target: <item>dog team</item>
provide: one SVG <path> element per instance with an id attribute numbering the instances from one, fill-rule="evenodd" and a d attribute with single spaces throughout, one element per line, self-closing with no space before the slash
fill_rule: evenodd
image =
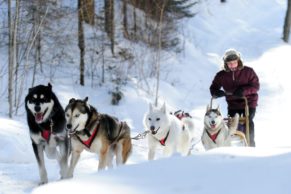
<path id="1" fill-rule="evenodd" d="M 44 184 L 48 182 L 47 172 L 45 167 L 44 152 L 49 159 L 55 159 L 59 162 L 61 179 L 73 177 L 74 171 L 83 150 L 98 154 L 99 162 L 98 170 L 113 167 L 113 161 L 115 158 L 115 164 L 120 165 L 125 164 L 132 150 L 132 146 L 130 132 L 130 128 L 126 122 L 120 121 L 116 118 L 112 116 L 98 112 L 97 109 L 88 103 L 88 96 L 84 99 L 70 99 L 67 106 L 63 109 L 58 99 L 52 90 L 52 86 L 49 82 L 48 85 L 40 85 L 30 88 L 25 100 L 25 107 L 27 114 L 27 122 L 29 127 L 33 150 L 39 167 L 40 184 Z M 148 112 L 144 116 L 143 122 L 148 138 L 148 160 L 154 160 L 157 147 L 162 147 L 164 156 L 170 156 L 174 153 L 179 153 L 183 156 L 189 155 L 191 145 L 194 135 L 194 123 L 192 118 L 189 114 L 182 112 L 178 112 L 170 114 L 165 104 L 160 107 L 155 107 L 150 104 Z M 206 113 L 204 119 L 204 129 L 201 140 L 206 150 L 217 147 L 226 146 L 230 146 L 230 139 L 232 134 L 236 131 L 238 124 L 239 116 L 235 114 L 234 121 L 229 128 L 226 124 L 218 108 L 214 109 L 207 107 Z"/>

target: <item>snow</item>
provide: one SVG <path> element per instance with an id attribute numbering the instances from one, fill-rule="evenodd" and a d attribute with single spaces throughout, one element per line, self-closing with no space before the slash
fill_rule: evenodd
<path id="1" fill-rule="evenodd" d="M 241 52 L 245 64 L 254 68 L 260 78 L 261 88 L 259 92 L 260 97 L 255 119 L 255 132 L 256 148 L 219 148 L 205 152 L 199 144 L 193 149 L 191 156 L 183 157 L 177 154 L 169 158 L 164 158 L 159 151 L 157 160 L 148 162 L 147 157 L 147 139 L 137 141 L 133 139 L 133 152 L 127 164 L 113 169 L 97 172 L 98 159 L 96 155 L 86 152 L 82 153 L 73 179 L 59 181 L 58 166 L 55 161 L 46 159 L 46 165 L 48 172 L 49 184 L 38 186 L 39 177 L 37 164 L 32 150 L 24 108 L 20 111 L 19 115 L 12 119 L 8 119 L 3 108 L 7 110 L 6 100 L 2 102 L 3 106 L 0 115 L 0 194 L 24 194 L 31 193 L 35 194 L 56 193 L 90 193 L 123 194 L 165 193 L 169 194 L 184 193 L 191 194 L 195 193 L 204 194 L 220 193 L 227 194 L 255 194 L 259 193 L 270 194 L 278 193 L 283 194 L 291 194 L 290 176 L 291 172 L 291 131 L 289 125 L 289 111 L 291 95 L 290 73 L 288 67 L 291 63 L 291 45 L 282 42 L 282 29 L 287 5 L 285 0 L 235 0 L 229 0 L 224 4 L 212 0 L 201 2 L 198 14 L 193 18 L 184 21 L 183 35 L 185 39 L 185 51 L 179 55 L 171 55 L 171 59 L 163 61 L 163 66 L 168 66 L 167 72 L 162 72 L 163 80 L 160 85 L 160 102 L 166 101 L 168 106 L 172 109 L 182 109 L 190 113 L 194 118 L 198 136 L 202 130 L 204 113 L 207 105 L 210 101 L 209 87 L 214 75 L 221 68 L 221 58 L 225 50 L 229 48 L 235 48 Z M 154 101 L 154 95 L 148 94 L 136 87 L 136 80 L 132 80 L 123 90 L 125 98 L 121 101 L 119 106 L 110 106 L 107 87 L 93 88 L 89 86 L 81 87 L 71 80 L 61 79 L 54 82 L 52 87 L 64 107 L 71 97 L 83 99 L 89 95 L 89 102 L 101 112 L 108 113 L 128 122 L 132 129 L 132 137 L 144 131 L 142 124 L 143 114 L 148 110 L 148 103 Z M 225 115 L 226 105 L 223 99 L 218 99 L 214 103 L 219 104 Z M 38 80 L 39 83 L 46 84 L 48 80 Z M 155 85 L 155 80 L 148 80 L 151 85 Z M 4 82 L 0 86 L 4 88 Z"/>

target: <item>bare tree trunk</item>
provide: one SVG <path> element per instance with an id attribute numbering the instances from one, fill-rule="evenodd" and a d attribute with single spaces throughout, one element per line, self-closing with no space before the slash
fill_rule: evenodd
<path id="1" fill-rule="evenodd" d="M 9 111 L 9 117 L 12 118 L 13 108 L 13 95 L 14 97 L 13 91 L 15 75 L 14 73 L 16 65 L 17 57 L 17 35 L 19 8 L 19 0 L 17 0 L 15 1 L 16 5 L 16 11 L 15 16 L 12 20 L 11 11 L 11 0 L 9 0 L 8 3 L 8 17 L 9 37 L 9 56 L 8 79 L 8 91 Z"/>
<path id="2" fill-rule="evenodd" d="M 41 0 L 38 1 L 34 3 L 36 4 L 34 5 L 35 9 L 33 11 L 33 37 L 35 37 L 35 41 L 33 42 L 35 47 L 34 52 L 35 50 L 34 61 L 33 69 L 32 82 L 32 86 L 34 86 L 36 73 L 37 67 L 39 63 L 40 47 L 40 36 L 41 28 L 39 28 L 40 22 L 40 18 L 41 2 L 42 4 Z"/>
<path id="3" fill-rule="evenodd" d="M 160 74 L 160 57 L 161 47 L 162 31 L 163 23 L 164 9 L 167 2 L 167 0 L 165 0 L 161 7 L 160 14 L 160 16 L 158 26 L 159 31 L 158 32 L 158 47 L 156 64 L 157 76 L 156 94 L 155 97 L 155 106 L 159 105 L 158 104 L 158 96 L 159 90 Z"/>
<path id="4" fill-rule="evenodd" d="M 8 0 L 8 23 L 9 37 L 8 60 L 9 64 L 8 71 L 8 95 L 9 111 L 8 113 L 10 118 L 12 118 L 13 106 L 13 78 L 13 64 L 14 66 L 13 57 L 13 32 L 12 25 L 11 8 L 11 0 Z"/>
<path id="5" fill-rule="evenodd" d="M 35 33 L 37 33 L 36 40 L 35 44 L 36 50 L 35 56 L 36 64 L 38 64 L 40 68 L 40 71 L 43 72 L 41 57 L 41 41 L 42 29 L 41 27 L 38 33 L 37 31 L 37 27 L 35 29 Z M 40 12 L 39 11 L 35 12 L 37 13 L 36 18 L 35 17 L 36 21 L 35 23 L 38 25 L 36 26 L 40 26 L 41 22 L 40 18 L 41 18 Z M 45 4 L 44 0 L 39 0 L 38 2 L 38 6 L 39 8 L 43 5 Z"/>
<path id="6" fill-rule="evenodd" d="M 291 0 L 288 0 L 288 5 L 286 13 L 284 25 L 283 30 L 283 38 L 284 42 L 288 42 L 289 40 L 290 31 L 291 23 Z"/>
<path id="7" fill-rule="evenodd" d="M 16 10 L 14 22 L 14 30 L 13 41 L 14 49 L 13 53 L 14 53 L 13 57 L 14 65 L 13 64 L 14 68 L 13 72 L 14 71 L 15 71 L 14 82 L 15 80 L 14 87 L 14 98 L 15 114 L 17 114 L 19 106 L 20 99 L 18 97 L 17 99 L 18 89 L 18 71 L 19 67 L 18 54 L 18 41 L 17 37 L 18 31 L 19 18 L 20 6 L 20 0 L 16 0 Z"/>
<path id="8" fill-rule="evenodd" d="M 102 46 L 102 70 L 101 74 L 102 72 L 101 79 L 102 83 L 105 83 L 105 58 L 104 54 L 105 50 L 105 45 L 104 40 L 106 35 L 104 34 L 106 33 L 102 33 L 102 37 L 103 35 L 102 40 L 102 44 L 101 42 Z"/>
<path id="9" fill-rule="evenodd" d="M 133 30 L 134 28 L 134 38 L 136 38 L 137 32 L 137 21 L 136 10 L 136 6 L 135 4 L 133 11 L 133 15 L 134 25 Z"/>
<path id="10" fill-rule="evenodd" d="M 94 23 L 95 13 L 95 1 L 93 0 L 82 0 L 82 12 L 83 16 L 82 14 L 83 21 L 93 26 L 95 22 Z"/>
<path id="11" fill-rule="evenodd" d="M 114 0 L 104 0 L 105 2 L 105 30 L 107 33 L 109 37 L 110 41 L 110 46 L 112 54 L 114 55 Z"/>
<path id="12" fill-rule="evenodd" d="M 82 5 L 83 0 L 78 0 L 78 44 L 80 51 L 80 85 L 83 85 L 84 87 L 84 75 L 85 65 L 84 61 L 85 47 L 84 33 L 83 26 L 82 8 L 83 4 Z"/>
<path id="13" fill-rule="evenodd" d="M 111 47 L 111 51 L 114 56 L 114 47 L 115 37 L 114 39 L 115 33 L 115 29 L 114 25 L 115 27 L 114 18 L 114 0 L 111 0 L 111 4 L 110 2 L 111 6 L 110 9 L 111 15 L 110 13 L 111 25 L 111 32 L 110 37 Z"/>
<path id="14" fill-rule="evenodd" d="M 128 29 L 127 13 L 127 0 L 123 0 L 123 33 L 125 38 L 129 38 Z"/>

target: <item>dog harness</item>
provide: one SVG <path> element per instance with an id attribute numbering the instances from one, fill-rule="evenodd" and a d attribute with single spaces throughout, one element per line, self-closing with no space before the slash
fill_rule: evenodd
<path id="1" fill-rule="evenodd" d="M 90 135 L 90 133 L 88 130 L 87 133 L 85 132 L 87 136 L 88 136 L 90 137 L 86 140 L 85 141 L 83 140 L 77 135 L 76 136 L 79 141 L 88 148 L 90 149 L 91 145 L 97 134 L 100 126 L 100 123 L 98 123 L 98 124 L 94 130 L 92 135 L 91 133 Z M 117 136 L 118 137 L 120 135 L 122 128 L 124 124 L 125 123 L 121 122 L 119 132 Z M 86 130 L 88 129 L 83 129 Z"/>
<path id="2" fill-rule="evenodd" d="M 48 143 L 51 133 L 51 131 L 46 129 L 42 131 L 41 130 L 41 135 Z"/>
<path id="3" fill-rule="evenodd" d="M 99 129 L 100 123 L 98 123 L 98 124 L 95 129 L 94 128 L 93 134 L 89 135 L 89 138 L 86 140 L 85 141 L 83 140 L 77 135 L 76 136 L 79 141 L 88 148 L 90 148 L 92 143 L 96 136 Z"/>
<path id="4" fill-rule="evenodd" d="M 165 146 L 166 141 L 168 137 L 170 130 L 169 130 L 165 138 L 164 138 L 160 140 L 159 141 L 162 146 Z"/>
<path id="5" fill-rule="evenodd" d="M 183 118 L 188 117 L 192 118 L 192 116 L 188 113 L 183 112 L 185 111 L 179 110 L 175 112 L 174 111 L 174 115 L 180 120 Z"/>
<path id="6" fill-rule="evenodd" d="M 207 129 L 206 131 L 211 140 L 216 144 L 216 141 L 215 141 L 221 130 L 221 129 L 216 133 L 211 135 L 208 131 Z"/>
<path id="7" fill-rule="evenodd" d="M 50 125 L 49 129 L 45 129 L 41 131 L 41 136 L 48 142 L 49 142 L 50 136 L 53 132 L 53 125 L 54 125 L 52 120 L 50 118 Z"/>

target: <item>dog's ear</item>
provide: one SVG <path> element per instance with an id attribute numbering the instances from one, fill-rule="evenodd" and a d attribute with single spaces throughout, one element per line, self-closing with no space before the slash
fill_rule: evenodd
<path id="1" fill-rule="evenodd" d="M 211 106 L 207 105 L 206 112 L 210 111 L 210 107 Z"/>
<path id="2" fill-rule="evenodd" d="M 31 90 L 34 88 L 29 88 L 28 91 L 29 93 L 33 91 Z"/>
<path id="3" fill-rule="evenodd" d="M 83 101 L 90 111 L 90 106 L 88 102 L 88 97 L 85 97 L 85 99 Z"/>
<path id="4" fill-rule="evenodd" d="M 69 101 L 69 104 L 75 102 L 76 101 L 75 98 L 71 98 Z"/>
<path id="5" fill-rule="evenodd" d="M 152 103 L 149 103 L 149 112 L 152 112 L 153 111 L 153 107 Z"/>
<path id="6" fill-rule="evenodd" d="M 217 111 L 221 112 L 220 111 L 220 106 L 218 104 L 217 109 Z"/>
<path id="7" fill-rule="evenodd" d="M 166 104 L 165 101 L 161 108 L 161 111 L 164 113 L 166 113 Z"/>
<path id="8" fill-rule="evenodd" d="M 51 86 L 50 82 L 48 82 L 48 86 L 51 91 L 52 88 L 52 84 Z"/>
<path id="9" fill-rule="evenodd" d="M 86 103 L 88 102 L 88 96 L 84 98 L 86 99 L 82 100 Z"/>

